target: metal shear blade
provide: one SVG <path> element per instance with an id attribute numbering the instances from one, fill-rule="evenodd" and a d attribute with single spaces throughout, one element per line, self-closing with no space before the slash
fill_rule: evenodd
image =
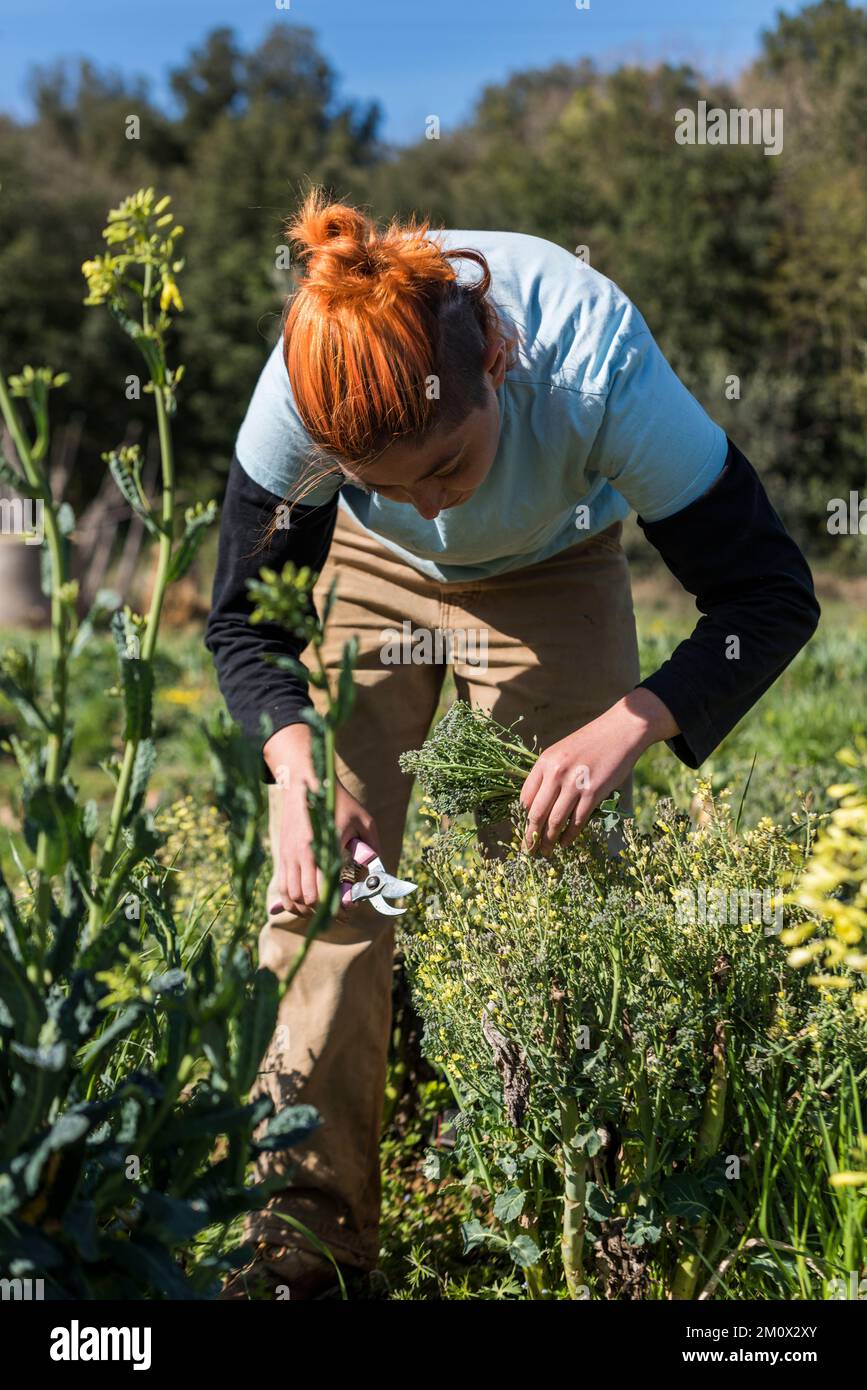
<path id="1" fill-rule="evenodd" d="M 380 859 L 370 847 L 359 840 L 353 840 L 347 847 L 354 861 L 366 869 L 365 877 L 351 885 L 344 885 L 343 903 L 366 901 L 378 912 L 384 915 L 402 915 L 406 909 L 394 907 L 386 899 L 401 898 L 417 890 L 417 885 L 409 881 L 401 880 L 387 873 Z"/>

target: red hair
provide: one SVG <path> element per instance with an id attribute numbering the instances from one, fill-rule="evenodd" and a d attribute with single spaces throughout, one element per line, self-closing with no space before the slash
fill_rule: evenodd
<path id="1" fill-rule="evenodd" d="M 498 333 L 505 339 L 509 361 L 514 361 L 518 335 L 503 321 L 488 297 L 492 278 L 484 255 L 471 249 L 444 250 L 428 222 L 412 218 L 402 226 L 395 218 L 382 232 L 364 213 L 342 203 L 330 203 L 321 188 L 312 190 L 285 232 L 305 264 L 305 273 L 287 307 L 283 328 L 285 361 L 298 413 L 315 444 L 337 460 L 363 467 L 395 440 L 419 441 L 440 425 L 453 428 L 484 400 L 483 359 L 489 341 Z M 472 259 L 482 271 L 472 285 L 459 284 L 453 262 L 460 258 Z"/>

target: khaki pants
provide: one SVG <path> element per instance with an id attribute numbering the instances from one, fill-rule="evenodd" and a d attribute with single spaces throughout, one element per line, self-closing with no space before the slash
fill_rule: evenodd
<path id="1" fill-rule="evenodd" d="M 338 595 L 325 638 L 325 664 L 335 670 L 345 642 L 355 633 L 359 640 L 356 707 L 339 737 L 338 776 L 377 820 L 386 868 L 396 874 L 412 782 L 398 767 L 398 754 L 423 743 L 439 703 L 445 664 L 383 664 L 381 654 L 388 629 L 399 631 L 407 618 L 415 629 L 487 633 L 487 666 L 452 657 L 458 695 L 489 711 L 505 725 L 522 716 L 521 733 L 544 749 L 601 713 L 636 685 L 639 678 L 637 646 L 627 563 L 620 544 L 620 525 L 544 562 L 470 584 L 443 584 L 425 577 L 391 553 L 340 511 L 328 562 L 318 583 L 322 591 L 337 578 Z M 279 1025 L 264 1061 L 261 1081 L 278 1105 L 312 1103 L 322 1115 L 322 1127 L 298 1148 L 262 1159 L 262 1173 L 287 1173 L 287 1186 L 250 1224 L 249 1236 L 273 1246 L 291 1245 L 297 1238 L 277 1213 L 283 1210 L 307 1224 L 341 1261 L 371 1269 L 378 1258 L 380 1189 L 379 1146 L 391 1021 L 393 931 L 389 919 L 364 905 L 338 915 L 331 927 L 315 940 L 282 1005 Z M 260 934 L 260 964 L 285 975 L 298 950 L 306 923 L 288 913 L 272 917 Z M 272 852 L 278 845 L 281 790 L 270 787 Z"/>

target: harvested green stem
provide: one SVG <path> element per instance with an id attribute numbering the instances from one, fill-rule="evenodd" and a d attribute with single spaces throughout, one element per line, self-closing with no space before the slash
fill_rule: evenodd
<path id="1" fill-rule="evenodd" d="M 459 700 L 454 702 L 421 749 L 401 755 L 400 766 L 406 772 L 416 774 L 432 807 L 438 814 L 453 816 L 476 811 L 481 823 L 491 823 L 506 817 L 538 755 L 511 737 L 511 731 L 480 710 Z"/>
<path id="2" fill-rule="evenodd" d="M 421 748 L 404 753 L 399 759 L 401 769 L 418 777 L 421 787 L 433 810 L 439 815 L 456 816 L 472 811 L 481 825 L 495 823 L 512 814 L 522 786 L 538 759 L 539 752 L 529 748 L 513 734 L 514 726 L 505 727 L 484 711 L 457 699 Z M 616 793 L 599 807 L 605 818 L 605 830 L 612 829 L 616 819 Z"/>

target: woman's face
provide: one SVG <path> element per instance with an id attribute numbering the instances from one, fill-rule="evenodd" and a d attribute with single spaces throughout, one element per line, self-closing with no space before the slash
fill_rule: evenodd
<path id="1" fill-rule="evenodd" d="M 347 480 L 392 501 L 414 506 L 424 519 L 433 520 L 443 511 L 467 502 L 485 479 L 492 465 L 499 441 L 500 427 L 499 405 L 496 391 L 505 377 L 505 345 L 498 339 L 489 346 L 485 357 L 484 402 L 456 427 L 445 433 L 437 430 L 419 446 L 400 442 L 391 445 L 358 475 L 347 467 L 343 469 Z"/>

